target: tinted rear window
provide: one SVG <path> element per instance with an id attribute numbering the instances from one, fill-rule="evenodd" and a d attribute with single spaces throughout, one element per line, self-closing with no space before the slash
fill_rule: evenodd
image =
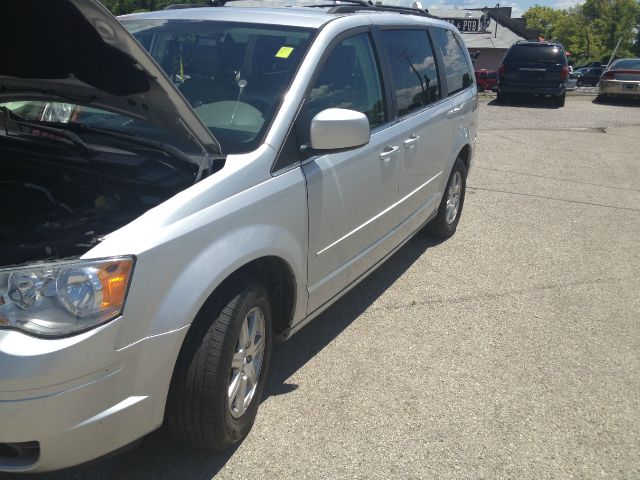
<path id="1" fill-rule="evenodd" d="M 504 61 L 521 62 L 530 62 L 547 63 L 551 62 L 556 63 L 565 63 L 564 51 L 560 48 L 555 46 L 529 46 L 522 45 L 512 47 Z"/>
<path id="2" fill-rule="evenodd" d="M 623 60 L 618 60 L 613 63 L 610 68 L 615 69 L 627 69 L 640 70 L 640 59 L 621 59 Z"/>

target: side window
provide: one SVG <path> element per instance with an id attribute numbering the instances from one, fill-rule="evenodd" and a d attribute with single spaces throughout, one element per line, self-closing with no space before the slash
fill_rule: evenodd
<path id="1" fill-rule="evenodd" d="M 440 88 L 434 55 L 426 31 L 416 30 L 382 30 L 382 38 L 393 76 L 399 117 L 431 103 L 441 98 Z"/>
<path id="2" fill-rule="evenodd" d="M 361 33 L 348 38 L 339 43 L 331 52 L 321 69 L 313 87 L 306 101 L 303 125 L 308 126 L 312 118 L 321 111 L 328 108 L 343 108 L 359 111 L 367 116 L 371 128 L 383 123 L 385 119 L 385 106 L 379 70 L 369 34 Z"/>
<path id="3" fill-rule="evenodd" d="M 443 58 L 444 68 L 447 84 L 448 95 L 451 95 L 472 85 L 472 78 L 468 63 L 461 42 L 451 30 L 440 28 L 433 28 L 432 32 L 435 45 L 439 50 Z"/>

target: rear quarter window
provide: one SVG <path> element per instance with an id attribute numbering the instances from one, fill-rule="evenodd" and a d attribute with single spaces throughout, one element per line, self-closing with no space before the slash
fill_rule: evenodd
<path id="1" fill-rule="evenodd" d="M 473 83 L 471 71 L 464 50 L 464 45 L 460 39 L 450 30 L 437 27 L 431 29 L 434 47 L 439 50 L 443 60 L 444 71 L 446 78 L 448 96 L 454 94 L 472 85 Z"/>
<path id="2" fill-rule="evenodd" d="M 624 59 L 613 62 L 610 68 L 613 69 L 625 69 L 640 70 L 640 59 Z"/>

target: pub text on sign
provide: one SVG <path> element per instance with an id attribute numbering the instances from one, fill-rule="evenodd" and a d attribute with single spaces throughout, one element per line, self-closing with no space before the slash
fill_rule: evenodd
<path id="1" fill-rule="evenodd" d="M 469 19 L 461 18 L 444 18 L 442 19 L 454 25 L 460 32 L 473 33 L 485 33 L 491 21 L 489 15 L 485 13 L 479 18 L 473 18 Z"/>

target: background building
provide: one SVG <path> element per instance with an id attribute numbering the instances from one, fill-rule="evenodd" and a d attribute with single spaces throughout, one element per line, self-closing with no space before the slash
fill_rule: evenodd
<path id="1" fill-rule="evenodd" d="M 475 63 L 475 69 L 497 70 L 504 56 L 511 45 L 521 40 L 538 40 L 538 31 L 526 29 L 525 20 L 521 18 L 511 18 L 512 7 L 501 7 L 478 9 L 440 9 L 436 7 L 429 8 L 429 13 L 453 23 L 462 33 L 467 47 L 471 53 L 480 52 L 480 56 Z"/>

